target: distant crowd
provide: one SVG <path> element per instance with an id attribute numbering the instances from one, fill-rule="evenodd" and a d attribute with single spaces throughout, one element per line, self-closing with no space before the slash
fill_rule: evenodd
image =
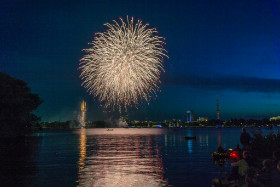
<path id="1" fill-rule="evenodd" d="M 213 179 L 213 186 L 216 187 L 259 187 L 280 187 L 280 129 L 277 134 L 271 133 L 266 139 L 259 135 L 257 135 L 253 138 L 247 133 L 244 127 L 240 136 L 240 142 L 243 148 L 241 150 L 238 143 L 236 147 L 233 151 L 234 154 L 236 154 L 238 159 L 232 162 L 232 169 L 230 173 L 226 177 L 219 179 Z M 266 145 L 262 145 L 258 142 L 264 141 L 260 138 L 262 138 L 267 141 L 273 150 L 269 150 L 273 153 L 267 158 L 261 158 L 259 154 L 257 154 L 263 150 L 258 150 L 258 146 L 260 148 Z M 220 144 L 217 151 L 221 153 L 225 151 Z"/>

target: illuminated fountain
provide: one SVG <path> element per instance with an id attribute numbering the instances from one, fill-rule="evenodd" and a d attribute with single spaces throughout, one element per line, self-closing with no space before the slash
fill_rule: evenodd
<path id="1" fill-rule="evenodd" d="M 81 127 L 83 127 L 84 129 L 85 125 L 85 121 L 87 108 L 86 107 L 86 102 L 83 100 L 81 104 L 81 114 L 79 120 Z"/>

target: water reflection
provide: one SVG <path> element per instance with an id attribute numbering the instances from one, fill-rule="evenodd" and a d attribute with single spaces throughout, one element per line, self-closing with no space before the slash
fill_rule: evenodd
<path id="1" fill-rule="evenodd" d="M 199 136 L 199 142 L 201 147 L 208 147 L 209 145 L 208 146 L 209 142 L 209 136 L 207 135 L 203 135 L 205 136 Z"/>
<path id="2" fill-rule="evenodd" d="M 192 153 L 192 145 L 193 141 L 192 140 L 188 140 L 187 145 L 189 154 L 190 153 Z M 192 131 L 190 128 L 187 132 L 187 136 L 190 137 L 192 137 L 193 136 Z"/>
<path id="3" fill-rule="evenodd" d="M 54 130 L 47 130 L 34 134 L 34 137 L 26 137 L 25 141 L 15 142 L 0 142 L 0 158 L 2 162 L 0 169 L 0 181 L 2 186 L 105 186 L 162 186 L 167 185 L 167 179 L 170 186 L 210 186 L 213 178 L 222 178 L 231 168 L 230 163 L 226 162 L 222 167 L 218 164 L 212 164 L 210 152 L 215 151 L 219 142 L 222 142 L 224 148 L 233 148 L 239 141 L 241 128 L 204 128 L 168 129 L 123 129 L 119 128 L 112 131 L 105 129 Z M 198 140 L 186 141 L 183 136 L 196 136 Z M 264 134 L 270 133 L 270 130 L 263 129 Z"/>
<path id="4" fill-rule="evenodd" d="M 27 137 L 19 140 L 15 139 L 16 140 L 10 140 L 0 141 L 0 161 L 1 159 L 0 176 L 1 186 L 29 186 L 36 181 L 36 174 L 39 170 L 36 164 L 36 157 L 40 150 L 42 141 L 42 137 L 37 137 Z"/>
<path id="5" fill-rule="evenodd" d="M 190 128 L 175 130 L 171 129 L 167 130 L 161 129 L 118 129 L 107 131 L 107 129 L 83 129 L 76 132 L 79 141 L 79 158 L 77 159 L 80 169 L 78 179 L 78 186 L 163 186 L 167 185 L 174 186 L 210 186 L 213 178 L 222 178 L 231 168 L 230 163 L 226 162 L 224 165 L 211 163 L 211 152 L 216 150 L 218 143 L 222 143 L 225 148 L 230 148 L 234 146 L 239 142 L 240 132 L 240 128 L 225 128 L 221 129 L 211 128 Z M 183 136 L 196 136 L 197 140 L 186 141 Z"/>
<path id="6" fill-rule="evenodd" d="M 79 168 L 79 172 L 80 174 L 82 170 L 85 166 L 86 150 L 86 144 L 87 140 L 86 135 L 86 129 L 84 128 L 82 128 L 80 132 L 80 156 L 78 166 Z"/>
<path id="7" fill-rule="evenodd" d="M 162 158 L 158 144 L 161 141 L 159 136 L 151 136 L 151 129 L 148 129 L 150 135 L 146 136 L 143 134 L 136 134 L 132 131 L 131 135 L 127 129 L 118 129 L 118 132 L 114 134 L 111 132 L 104 132 L 104 129 L 87 129 L 85 135 L 85 129 L 82 129 L 80 136 L 80 153 L 79 166 L 80 170 L 79 183 L 80 186 L 145 186 L 162 186 L 167 185 L 167 182 L 163 180 L 163 175 L 164 171 Z M 154 134 L 158 134 L 157 130 Z M 124 133 L 120 131 L 126 131 Z M 112 133 L 109 135 L 106 133 Z"/>
<path id="8" fill-rule="evenodd" d="M 218 137 L 217 135 L 218 141 L 218 145 L 222 145 L 221 134 L 220 130 L 219 132 L 218 130 Z"/>

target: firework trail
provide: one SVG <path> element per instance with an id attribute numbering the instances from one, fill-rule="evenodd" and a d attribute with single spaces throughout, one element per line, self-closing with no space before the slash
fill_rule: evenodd
<path id="1" fill-rule="evenodd" d="M 136 24 L 134 24 L 134 18 L 129 19 L 127 16 L 127 23 L 120 18 L 120 25 L 117 21 L 113 20 L 113 24 L 107 23 L 103 25 L 108 26 L 108 30 L 102 33 L 96 33 L 94 40 L 90 43 L 93 47 L 83 50 L 87 53 L 80 61 L 81 78 L 83 81 L 82 85 L 89 91 L 89 93 L 99 98 L 100 102 L 106 107 L 117 108 L 121 111 L 121 107 L 127 109 L 128 106 L 137 106 L 140 100 L 145 100 L 148 102 L 152 95 L 157 94 L 160 74 L 163 70 L 164 72 L 162 61 L 163 63 L 164 56 L 167 57 L 167 52 L 163 47 L 164 43 L 164 38 L 157 36 L 157 32 L 155 28 L 151 29 L 147 28 L 149 24 L 142 24 L 142 21 L 138 20 Z"/>

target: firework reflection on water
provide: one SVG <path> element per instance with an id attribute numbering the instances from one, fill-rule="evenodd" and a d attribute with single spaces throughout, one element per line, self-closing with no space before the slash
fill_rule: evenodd
<path id="1" fill-rule="evenodd" d="M 164 171 L 162 158 L 160 157 L 158 145 L 151 143 L 155 141 L 152 140 L 153 136 L 144 136 L 153 134 L 157 135 L 163 133 L 161 129 L 126 129 L 116 128 L 108 132 L 106 129 L 87 129 L 86 135 L 88 135 L 87 142 L 87 149 L 85 163 L 80 165 L 86 166 L 80 171 L 79 186 L 113 186 L 111 187 L 120 186 L 164 186 L 168 184 L 163 178 Z M 110 136 L 106 136 L 106 134 L 110 134 Z M 82 148 L 81 150 L 86 150 Z M 96 136 L 89 136 L 94 135 Z"/>

